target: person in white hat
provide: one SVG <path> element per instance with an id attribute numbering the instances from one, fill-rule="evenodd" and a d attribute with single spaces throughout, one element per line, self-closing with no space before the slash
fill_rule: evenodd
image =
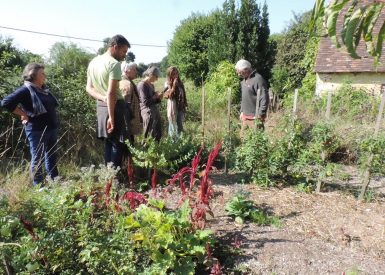
<path id="1" fill-rule="evenodd" d="M 243 137 L 244 131 L 248 128 L 254 128 L 256 124 L 260 129 L 264 129 L 264 122 L 265 122 L 269 99 L 267 86 L 266 82 L 263 77 L 254 70 L 253 70 L 249 61 L 242 59 L 236 63 L 235 68 L 239 76 L 244 79 L 241 82 L 241 101 L 240 118 L 242 122 L 241 135 Z M 259 98 L 258 107 L 257 106 L 257 98 Z"/>

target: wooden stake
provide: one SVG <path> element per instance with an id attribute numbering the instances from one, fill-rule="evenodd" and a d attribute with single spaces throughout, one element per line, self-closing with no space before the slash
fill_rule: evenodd
<path id="1" fill-rule="evenodd" d="M 228 122 L 228 132 L 229 144 L 229 148 L 231 148 L 231 101 L 232 93 L 231 88 L 228 88 L 228 116 L 227 114 Z M 228 151 L 225 155 L 225 173 L 228 174 Z"/>
<path id="2" fill-rule="evenodd" d="M 297 112 L 297 108 L 298 94 L 298 89 L 295 89 L 294 97 L 293 106 L 293 115 L 295 116 Z"/>
<path id="3" fill-rule="evenodd" d="M 364 173 L 364 177 L 363 179 L 361 191 L 359 196 L 359 200 L 363 200 L 367 189 L 369 185 L 370 181 L 370 169 L 373 158 L 373 154 L 371 154 L 368 159 L 367 166 L 367 168 Z M 374 135 L 375 139 L 378 135 L 378 134 L 381 124 L 381 122 L 384 110 L 385 102 L 385 84 L 382 84 L 381 91 L 382 91 L 382 95 L 381 102 L 378 115 L 377 118 L 375 128 Z"/>
<path id="4" fill-rule="evenodd" d="M 332 92 L 330 91 L 329 90 L 327 100 L 327 104 L 325 116 L 326 120 L 330 120 L 331 113 L 332 99 Z"/>

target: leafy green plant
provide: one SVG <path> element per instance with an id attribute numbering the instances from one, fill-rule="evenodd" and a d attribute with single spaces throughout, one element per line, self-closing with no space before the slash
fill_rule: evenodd
<path id="1" fill-rule="evenodd" d="M 193 156 L 199 146 L 189 135 L 183 135 L 182 137 L 176 140 L 169 138 L 163 138 L 158 144 L 154 139 L 150 138 L 145 139 L 143 138 L 138 139 L 136 146 L 132 146 L 129 142 L 126 143 L 132 155 L 134 163 L 140 167 L 147 168 L 154 168 L 166 173 L 171 173 L 176 171 L 179 166 L 187 163 Z"/>
<path id="2" fill-rule="evenodd" d="M 379 97 L 369 94 L 366 90 L 354 88 L 349 81 L 346 81 L 338 90 L 333 93 L 332 102 L 332 108 L 331 110 L 333 115 L 345 118 L 346 119 L 360 120 L 367 119 L 372 119 L 376 117 L 379 105 Z M 325 110 L 327 102 L 327 96 L 323 96 L 321 101 L 318 101 L 319 109 Z"/>
<path id="3" fill-rule="evenodd" d="M 385 175 L 385 136 L 382 135 L 377 137 L 370 137 L 363 139 L 360 143 L 359 159 L 358 161 L 361 172 L 362 171 L 369 169 L 370 174 L 375 176 L 376 175 L 381 176 Z"/>
<path id="4" fill-rule="evenodd" d="M 340 141 L 333 131 L 333 125 L 323 122 L 319 122 L 311 129 L 309 141 L 300 153 L 296 162 L 292 167 L 292 173 L 298 177 L 305 177 L 307 182 L 316 181 L 318 184 L 317 189 L 319 190 L 322 182 L 325 178 L 332 175 L 336 166 L 328 161 L 330 157 L 340 145 Z"/>
<path id="5" fill-rule="evenodd" d="M 254 183 L 264 186 L 268 186 L 272 184 L 269 172 L 269 143 L 266 134 L 262 131 L 259 130 L 254 132 L 255 131 L 248 130 L 246 134 L 241 145 L 238 149 L 236 153 L 236 170 L 247 173 L 251 178 Z"/>
<path id="6" fill-rule="evenodd" d="M 230 88 L 232 91 L 232 103 L 240 103 L 240 92 L 239 79 L 235 71 L 233 64 L 227 61 L 222 61 L 224 62 L 219 63 L 215 71 L 210 74 L 205 86 L 208 95 L 207 102 L 208 105 L 213 108 L 214 107 L 218 108 L 218 105 L 223 107 L 227 106 L 228 98 L 228 89 Z"/>
<path id="7" fill-rule="evenodd" d="M 279 225 L 279 220 L 277 217 L 268 215 L 256 207 L 252 201 L 248 199 L 248 194 L 246 193 L 239 192 L 226 204 L 225 209 L 227 213 L 231 216 L 235 217 L 235 222 L 241 224 L 242 224 L 246 221 L 250 221 L 256 223 L 260 225 L 266 225 L 273 224 L 277 226 Z"/>
<path id="8" fill-rule="evenodd" d="M 277 128 L 282 128 L 283 135 L 270 144 L 269 155 L 269 164 L 270 174 L 283 180 L 292 175 L 290 170 L 296 163 L 300 153 L 305 147 L 306 141 L 303 135 L 304 130 L 304 126 L 302 122 L 298 119 L 291 116 L 287 116 L 283 121 L 283 123 Z"/>

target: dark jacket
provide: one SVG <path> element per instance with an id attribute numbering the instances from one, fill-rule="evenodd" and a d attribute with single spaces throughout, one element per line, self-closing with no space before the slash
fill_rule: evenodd
<path id="1" fill-rule="evenodd" d="M 34 117 L 29 117 L 28 122 L 25 126 L 27 130 L 38 131 L 42 131 L 47 127 L 48 130 L 58 129 L 58 121 L 56 109 L 58 105 L 57 101 L 54 96 L 50 93 L 46 94 L 36 91 L 37 95 L 44 106 L 47 112 L 41 114 Z M 33 113 L 33 107 L 31 95 L 29 90 L 24 84 L 15 91 L 9 95 L 4 98 L 1 102 L 1 106 L 8 110 L 8 111 L 13 112 L 18 105 L 24 110 L 29 113 Z"/>
<path id="2" fill-rule="evenodd" d="M 269 98 L 267 86 L 266 82 L 261 75 L 254 70 L 247 79 L 242 80 L 241 85 L 241 91 L 242 95 L 241 100 L 241 111 L 245 115 L 249 115 L 255 116 L 257 95 L 258 89 L 260 93 L 258 113 L 258 116 L 262 117 L 266 116 L 267 108 L 268 108 Z"/>

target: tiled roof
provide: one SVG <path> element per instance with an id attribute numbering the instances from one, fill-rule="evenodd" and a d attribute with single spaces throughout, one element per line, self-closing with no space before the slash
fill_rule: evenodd
<path id="1" fill-rule="evenodd" d="M 364 41 L 362 38 L 357 48 L 357 54 L 362 58 L 356 59 L 351 58 L 344 48 L 337 49 L 328 36 L 321 39 L 316 59 L 315 72 L 320 73 L 327 73 L 338 72 L 342 73 L 351 72 L 385 72 L 385 40 L 379 66 L 375 66 L 374 59 L 366 52 L 366 46 Z M 378 33 L 381 26 L 385 20 L 385 7 L 376 23 L 374 30 L 374 36 Z M 340 15 L 337 21 L 337 34 L 341 32 L 343 21 L 343 16 L 347 9 L 347 7 Z M 375 2 L 368 0 L 361 0 L 359 5 L 363 5 Z"/>

